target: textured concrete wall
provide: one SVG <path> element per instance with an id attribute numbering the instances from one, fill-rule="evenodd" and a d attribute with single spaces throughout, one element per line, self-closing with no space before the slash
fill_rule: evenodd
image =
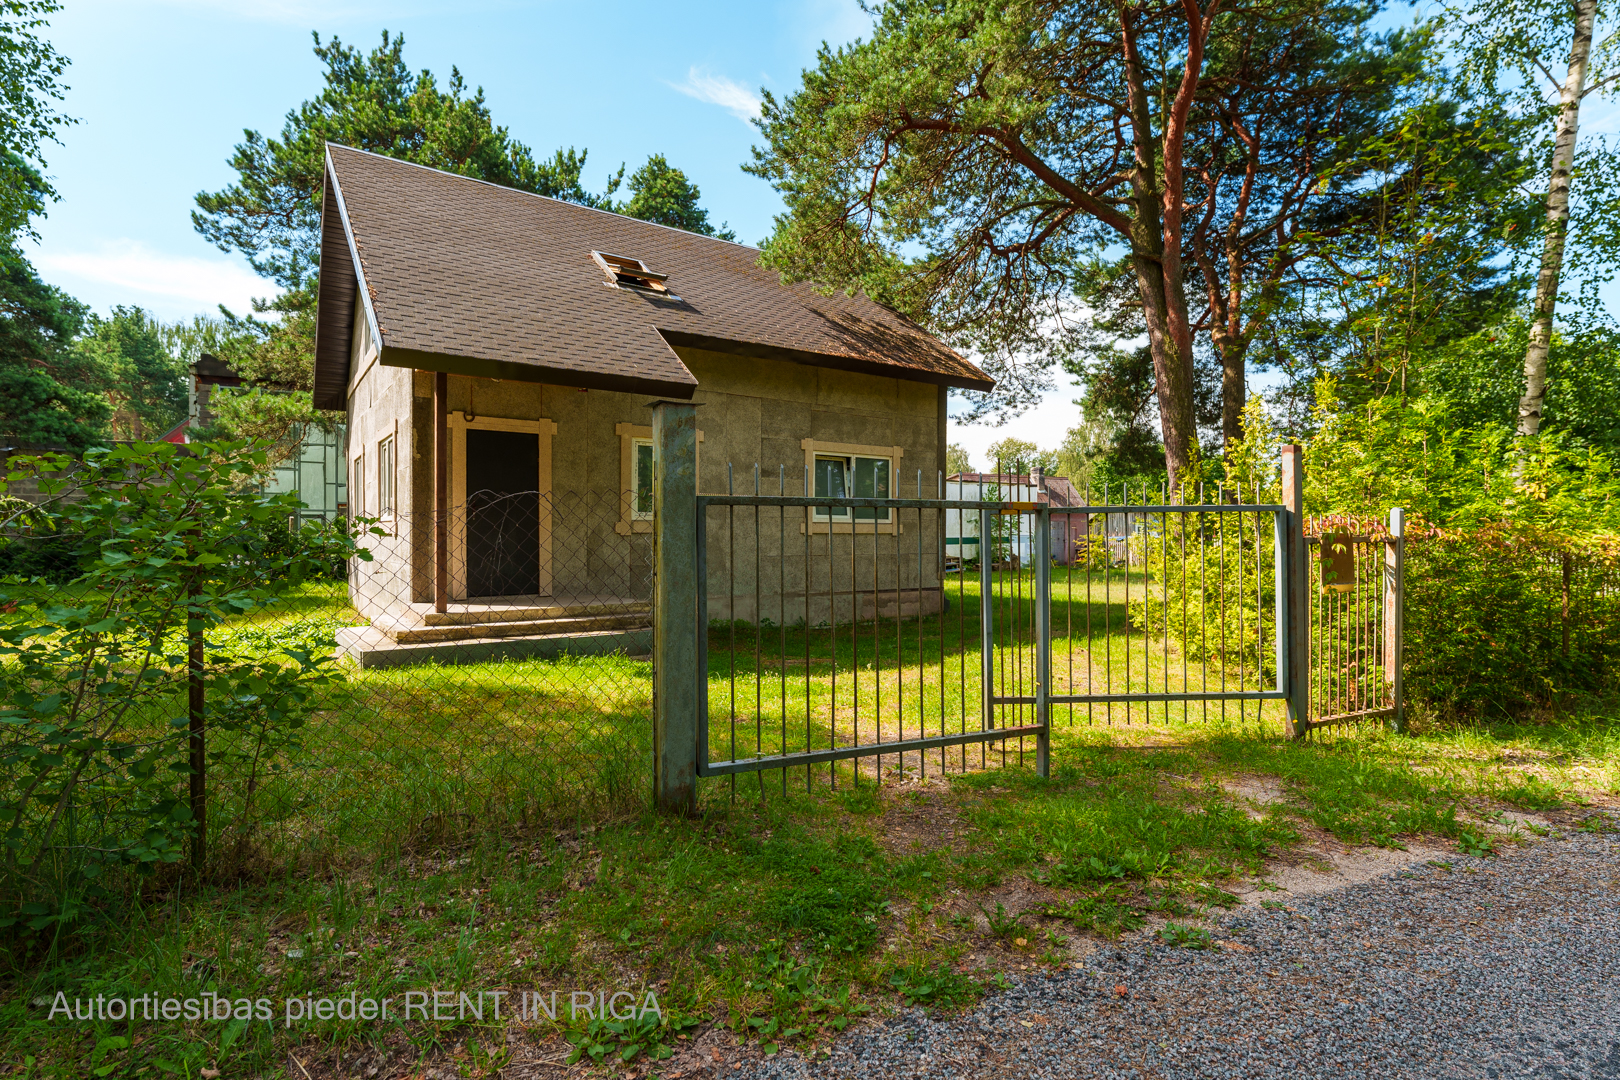
<path id="1" fill-rule="evenodd" d="M 343 461 L 348 481 L 347 496 L 351 514 L 357 511 L 368 517 L 379 517 L 378 486 L 378 445 L 384 437 L 394 438 L 395 514 L 380 523 L 386 536 L 365 538 L 364 543 L 374 556 L 370 562 L 356 561 L 351 568 L 350 591 L 357 604 L 376 605 L 384 598 L 410 600 L 414 563 L 421 562 L 424 539 L 427 559 L 431 559 L 431 526 L 421 539 L 412 534 L 420 531 L 410 515 L 412 504 L 410 493 L 420 482 L 423 469 L 431 467 L 417 460 L 411 410 L 411 371 L 385 367 L 357 357 L 351 367 L 350 407 Z M 357 469 L 364 473 L 363 493 L 355 482 Z"/>
<path id="2" fill-rule="evenodd" d="M 806 441 L 899 449 L 899 495 L 915 497 L 936 497 L 942 464 L 941 389 L 933 385 L 683 348 L 679 355 L 698 378 L 699 491 L 723 493 L 730 463 L 736 492 L 752 493 L 754 464 L 760 465 L 762 494 L 799 494 L 805 489 Z M 752 510 L 737 509 L 730 531 L 724 510 L 708 514 L 710 617 L 821 622 L 859 612 L 865 618 L 939 609 L 938 514 L 903 511 L 896 531 L 810 528 L 807 563 L 805 515 L 761 514 L 757 553 Z M 651 534 L 628 523 L 621 457 L 624 425 L 650 429 L 649 396 L 450 376 L 449 409 L 477 417 L 552 421 L 553 594 L 560 596 L 647 594 Z M 411 512 L 399 530 L 415 554 L 387 543 L 387 570 L 409 581 L 412 602 L 431 600 L 431 374 L 373 367 L 358 377 L 352 399 L 350 461 L 363 444 L 370 458 L 378 438 L 398 421 L 402 446 L 399 489 Z"/>

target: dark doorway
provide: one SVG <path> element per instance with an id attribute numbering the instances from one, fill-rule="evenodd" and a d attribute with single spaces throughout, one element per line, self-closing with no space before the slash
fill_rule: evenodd
<path id="1" fill-rule="evenodd" d="M 468 597 L 525 595 L 539 592 L 539 552 L 538 436 L 530 433 L 470 429 L 466 433 L 466 589 Z"/>

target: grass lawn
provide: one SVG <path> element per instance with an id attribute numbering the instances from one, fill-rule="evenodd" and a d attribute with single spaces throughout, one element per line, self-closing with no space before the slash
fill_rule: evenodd
<path id="1" fill-rule="evenodd" d="M 426 1059 L 461 1076 L 493 1076 L 501 1063 L 565 1059 L 570 1031 L 610 1062 L 632 1050 L 631 1070 L 646 1070 L 660 1045 L 679 1051 L 721 1024 L 724 1045 L 821 1047 L 847 1025 L 912 1002 L 943 1009 L 967 1005 L 1009 972 L 1074 963 L 1088 943 L 1163 920 L 1166 944 L 1208 945 L 1196 918 L 1308 840 L 1398 845 L 1417 836 L 1478 851 L 1514 841 L 1479 824 L 1501 806 L 1548 811 L 1575 825 L 1591 805 L 1620 798 L 1620 736 L 1611 709 L 1593 707 L 1554 723 L 1397 736 L 1369 728 L 1288 745 L 1272 721 L 1240 723 L 1060 724 L 1054 735 L 1053 778 L 1042 781 L 1010 755 L 1007 767 L 922 778 L 889 770 L 880 786 L 848 769 L 793 782 L 706 782 L 700 818 L 677 822 L 625 810 L 560 819 L 466 821 L 453 828 L 372 828 L 381 815 L 352 811 L 302 852 L 288 845 L 231 883 L 167 878 L 143 900 L 68 939 L 12 951 L 0 1013 L 0 1060 L 26 1076 L 262 1076 L 399 1076 Z M 379 997 L 421 990 L 562 992 L 559 1023 L 501 1018 L 364 1022 L 334 1018 L 283 1025 L 283 1000 L 303 995 Z M 274 1022 L 52 1022 L 48 1006 L 58 989 L 69 996 L 272 998 Z M 616 1031 L 565 1015 L 570 990 L 655 990 L 667 1023 Z M 1231 793 L 1233 783 L 1259 777 L 1283 791 L 1283 799 L 1260 809 Z M 357 774 L 350 806 L 389 796 Z M 417 747 L 419 769 L 451 748 Z"/>

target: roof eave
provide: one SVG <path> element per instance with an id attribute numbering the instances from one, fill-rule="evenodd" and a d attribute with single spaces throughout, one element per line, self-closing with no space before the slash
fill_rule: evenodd
<path id="1" fill-rule="evenodd" d="M 477 357 L 401 348 L 383 347 L 377 363 L 387 367 L 407 368 L 473 377 L 543 384 L 637 394 L 647 394 L 684 400 L 691 399 L 697 388 L 697 379 L 689 375 L 687 380 L 674 381 L 633 375 L 586 371 L 521 362 L 501 361 Z"/>
<path id="2" fill-rule="evenodd" d="M 842 370 L 975 391 L 990 391 L 996 383 L 987 376 L 976 378 L 970 375 L 936 371 L 899 364 L 835 354 L 814 352 L 761 343 L 716 337 L 660 328 L 658 332 L 673 347 L 686 347 L 749 357 L 780 360 L 810 366 Z"/>
<path id="3" fill-rule="evenodd" d="M 340 184 L 328 149 L 325 154 L 322 224 L 321 272 L 318 287 L 316 340 L 312 403 L 320 409 L 343 410 L 347 408 L 354 321 L 358 315 L 367 319 L 376 342 L 383 344 L 381 328 L 372 304 Z"/>

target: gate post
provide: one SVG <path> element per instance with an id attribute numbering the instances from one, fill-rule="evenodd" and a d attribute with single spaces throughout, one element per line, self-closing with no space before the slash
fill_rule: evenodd
<path id="1" fill-rule="evenodd" d="M 1399 733 L 1406 730 L 1403 695 L 1404 643 L 1403 638 L 1404 568 L 1404 508 L 1392 508 L 1389 515 L 1389 539 L 1385 541 L 1383 664 L 1386 682 L 1390 685 L 1394 708 L 1392 729 Z"/>
<path id="2" fill-rule="evenodd" d="M 659 812 L 688 816 L 696 812 L 696 773 L 698 757 L 699 681 L 707 676 L 699 667 L 698 637 L 708 628 L 698 626 L 699 598 L 698 522 L 696 503 L 696 449 L 695 404 L 660 400 L 648 406 L 653 410 L 654 581 L 653 626 L 654 801 Z"/>
<path id="3" fill-rule="evenodd" d="M 1036 661 L 1036 722 L 1042 727 L 1037 736 L 1037 774 L 1042 777 L 1050 777 L 1050 743 L 1051 709 L 1050 705 L 1052 672 L 1051 593 L 1050 506 L 1042 503 L 1036 512 L 1033 556 L 1036 564 L 1036 594 L 1035 613 L 1037 646 Z"/>
<path id="4" fill-rule="evenodd" d="M 1281 446 L 1281 473 L 1282 503 L 1286 511 L 1284 541 L 1286 595 L 1279 607 L 1287 622 L 1278 632 L 1286 644 L 1286 727 L 1289 738 L 1300 739 L 1308 733 L 1310 718 L 1309 591 L 1308 556 L 1304 535 L 1303 494 L 1303 448 L 1295 443 Z"/>

